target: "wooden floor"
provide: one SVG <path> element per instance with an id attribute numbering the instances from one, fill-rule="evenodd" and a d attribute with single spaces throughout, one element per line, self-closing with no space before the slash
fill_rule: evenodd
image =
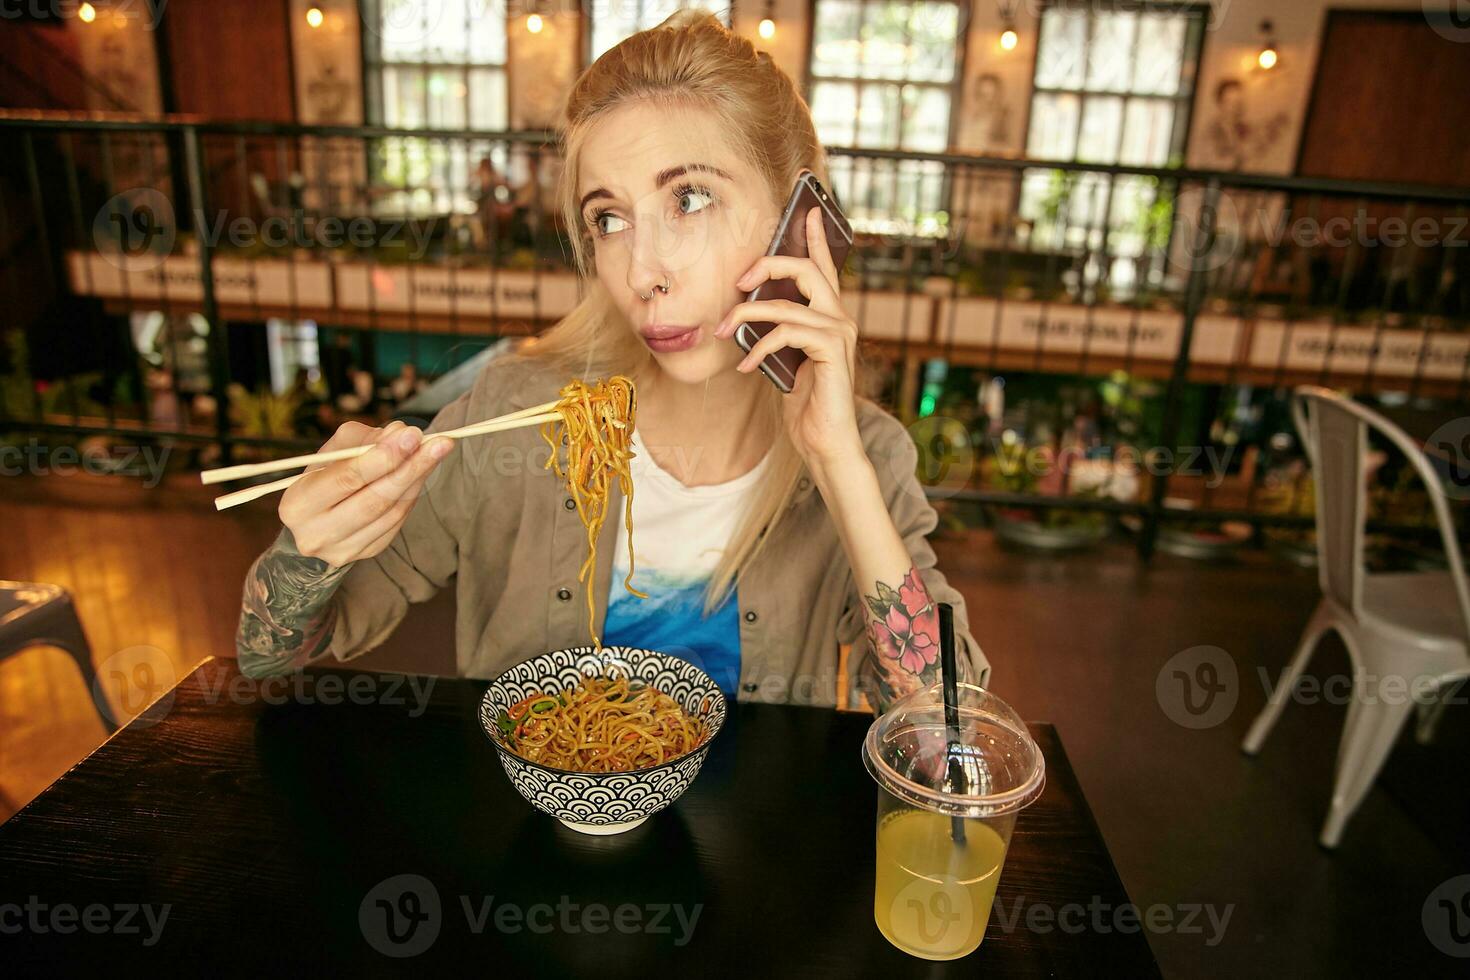
<path id="1" fill-rule="evenodd" d="M 1334 855 L 1314 844 L 1331 792 L 1331 772 L 1345 708 L 1330 704 L 1291 705 L 1259 759 L 1246 759 L 1237 748 L 1317 599 L 1315 575 L 1252 556 L 1238 564 L 1213 566 L 1162 556 L 1145 567 L 1122 541 L 1087 555 L 1058 558 L 1005 553 L 984 531 L 935 539 L 941 566 L 966 597 L 974 630 L 994 668 L 992 687 L 1029 719 L 1055 722 L 1132 898 L 1141 907 L 1167 905 L 1179 922 L 1192 904 L 1232 910 L 1222 939 L 1172 928 L 1149 936 L 1167 976 L 1449 975 L 1462 965 L 1431 947 L 1421 924 L 1422 903 L 1440 881 L 1470 870 L 1470 798 L 1463 760 L 1470 757 L 1470 719 L 1462 706 L 1450 709 L 1436 746 L 1422 747 L 1404 738 Z M 272 500 L 216 514 L 195 479 L 180 473 L 150 491 L 119 477 L 9 477 L 0 482 L 0 578 L 54 582 L 73 591 L 108 702 L 125 717 L 139 709 L 137 691 L 183 673 L 207 655 L 231 655 L 243 573 L 278 528 Z M 0 663 L 0 821 L 101 743 L 105 731 L 72 662 L 60 652 L 37 647 Z M 1208 730 L 1183 729 L 1161 711 L 1155 687 L 1162 666 L 1176 653 L 1202 644 L 1223 648 L 1239 668 L 1238 704 L 1228 718 Z M 1342 646 L 1328 642 L 1312 667 L 1319 678 L 1348 670 Z"/>
<path id="2" fill-rule="evenodd" d="M 0 578 L 55 583 L 70 590 L 89 640 L 100 686 L 116 718 L 125 719 L 140 710 L 139 692 L 165 683 L 170 670 L 180 677 L 205 657 L 232 651 L 244 570 L 275 534 L 271 508 L 243 508 L 216 514 L 206 494 L 179 475 L 148 491 L 128 479 L 77 474 L 51 477 L 6 477 L 0 485 L 0 528 L 4 528 Z M 31 648 L 0 663 L 0 818 L 6 817 L 98 745 L 106 730 L 71 658 L 54 648 Z"/>

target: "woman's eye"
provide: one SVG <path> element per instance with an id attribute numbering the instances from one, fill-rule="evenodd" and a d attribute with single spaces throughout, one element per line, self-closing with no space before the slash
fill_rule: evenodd
<path id="1" fill-rule="evenodd" d="M 694 213 L 708 207 L 713 201 L 713 194 L 706 189 L 694 187 L 682 187 L 676 193 L 676 200 L 681 203 L 681 213 L 686 214 Z M 682 203 L 686 198 L 696 200 L 703 198 L 709 203 L 698 204 L 687 209 L 682 208 Z"/>
<path id="2" fill-rule="evenodd" d="M 604 219 L 611 219 L 615 221 L 623 220 L 610 212 L 602 212 L 593 217 L 593 226 L 595 231 L 601 236 L 605 236 L 613 233 L 617 229 L 606 230 L 602 223 Z"/>

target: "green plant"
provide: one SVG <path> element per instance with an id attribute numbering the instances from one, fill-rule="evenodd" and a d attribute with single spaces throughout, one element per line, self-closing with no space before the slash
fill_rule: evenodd
<path id="1" fill-rule="evenodd" d="M 990 295 L 993 291 L 990 279 L 983 268 L 977 265 L 968 265 L 959 269 L 954 276 L 958 283 L 960 294 L 966 296 L 983 296 Z"/>
<path id="2" fill-rule="evenodd" d="M 532 270 L 536 268 L 538 260 L 536 253 L 532 249 L 521 247 L 511 252 L 504 264 L 503 268 L 518 270 Z"/>
<path id="3" fill-rule="evenodd" d="M 241 435 L 250 438 L 271 439 L 290 438 L 296 435 L 294 421 L 302 400 L 302 394 L 292 390 L 278 396 L 265 387 L 252 393 L 239 386 L 232 386 L 229 398 L 231 420 Z"/>
<path id="4" fill-rule="evenodd" d="M 36 380 L 31 374 L 29 348 L 24 332 L 14 328 L 5 333 L 5 343 L 10 370 L 0 378 L 0 408 L 7 417 L 26 418 L 34 416 L 38 410 L 41 415 L 65 415 L 98 416 L 106 414 L 107 408 L 90 393 L 104 379 L 100 371 L 72 375 L 49 382 Z"/>
<path id="5" fill-rule="evenodd" d="M 103 379 L 100 371 L 69 376 L 44 385 L 40 392 L 41 411 L 45 415 L 69 414 L 74 413 L 86 416 L 99 416 L 107 414 L 106 407 L 91 396 L 90 391 Z"/>
<path id="6" fill-rule="evenodd" d="M 1029 298 L 1033 291 L 1031 287 L 1030 280 L 1026 273 L 1018 270 L 1011 270 L 1006 277 L 1005 294 L 1019 298 Z"/>
<path id="7" fill-rule="evenodd" d="M 29 352 L 24 332 L 19 329 L 8 330 L 4 338 L 10 369 L 6 374 L 0 376 L 0 409 L 6 417 L 17 418 L 29 416 L 34 409 L 34 382 L 29 371 Z"/>
<path id="8" fill-rule="evenodd" d="M 1150 398 L 1158 396 L 1160 387 L 1156 382 L 1134 376 L 1120 370 L 1109 373 L 1108 377 L 1098 383 L 1099 396 L 1106 409 L 1102 414 L 1104 430 L 1101 434 L 1103 440 L 1117 450 L 1125 446 L 1135 448 L 1144 430 L 1145 414 Z"/>
<path id="9" fill-rule="evenodd" d="M 1174 199 L 1168 195 L 1158 193 L 1159 182 L 1157 178 L 1145 178 L 1155 193 L 1152 202 L 1137 212 L 1132 229 L 1142 240 L 1146 252 L 1160 253 L 1167 247 L 1174 222 Z"/>
<path id="10" fill-rule="evenodd" d="M 1301 517 L 1313 517 L 1315 513 L 1315 488 L 1312 474 L 1289 471 L 1270 476 L 1257 495 L 1257 500 L 1262 512 L 1269 515 Z M 1263 528 L 1263 535 L 1271 540 L 1307 545 L 1315 542 L 1315 530 L 1309 527 L 1280 526 Z"/>
<path id="11" fill-rule="evenodd" d="M 1063 217 L 1078 179 L 1078 174 L 1054 169 L 1050 174 L 1046 190 L 1038 201 L 1040 215 L 1045 223 L 1055 228 L 1063 224 Z"/>
<path id="12" fill-rule="evenodd" d="M 994 454 L 983 462 L 981 469 L 982 484 L 991 488 L 1010 493 L 1022 494 L 1035 493 L 1038 482 L 1037 475 L 1028 464 L 1029 449 L 1021 441 L 1001 442 L 996 448 Z"/>

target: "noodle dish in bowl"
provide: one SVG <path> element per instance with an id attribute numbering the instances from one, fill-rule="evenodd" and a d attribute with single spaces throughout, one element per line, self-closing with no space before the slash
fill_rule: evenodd
<path id="1" fill-rule="evenodd" d="M 673 655 L 632 647 L 587 645 L 549 652 L 514 666 L 493 681 L 479 705 L 478 719 L 513 785 L 528 802 L 572 829 L 589 834 L 615 834 L 634 828 L 678 798 L 693 781 L 725 719 L 727 701 L 715 681 L 693 663 Z"/>

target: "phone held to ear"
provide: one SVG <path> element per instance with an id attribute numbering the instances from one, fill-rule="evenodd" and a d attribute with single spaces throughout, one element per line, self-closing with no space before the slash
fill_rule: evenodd
<path id="1" fill-rule="evenodd" d="M 766 254 L 808 257 L 806 216 L 812 207 L 821 207 L 829 253 L 840 275 L 853 241 L 852 228 L 835 201 L 812 172 L 804 170 L 796 183 Z M 794 387 L 797 370 L 808 355 L 798 347 L 784 347 L 767 356 L 760 364 L 761 371 L 785 394 Z M 761 282 L 747 295 L 747 301 L 785 299 L 805 306 L 810 302 L 800 291 L 794 278 L 773 278 Z M 776 323 L 758 321 L 738 324 L 733 336 L 738 345 L 748 354 L 758 341 L 776 327 Z"/>

